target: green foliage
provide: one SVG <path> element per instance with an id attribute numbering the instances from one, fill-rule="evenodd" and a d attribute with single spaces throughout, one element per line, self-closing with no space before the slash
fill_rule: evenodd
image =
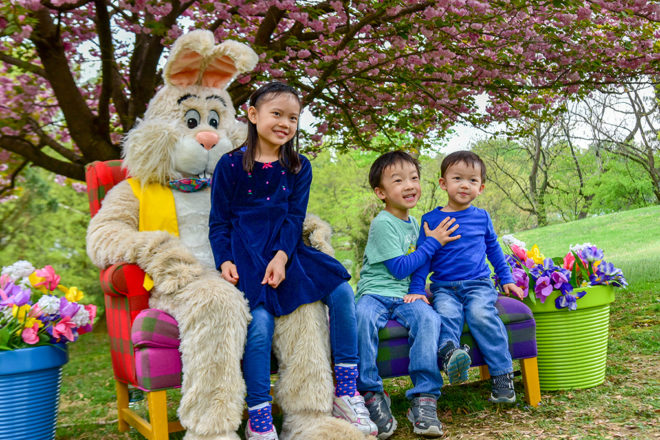
<path id="1" fill-rule="evenodd" d="M 593 196 L 590 208 L 590 212 L 595 214 L 616 212 L 622 210 L 637 208 L 650 205 L 654 202 L 653 184 L 649 179 L 645 170 L 637 163 L 623 159 L 619 156 L 614 156 L 606 153 L 605 158 L 604 171 L 593 176 L 588 182 L 586 192 Z"/>
<path id="2" fill-rule="evenodd" d="M 85 298 L 80 302 L 96 304 L 102 311 L 103 299 L 98 280 L 98 270 L 87 257 L 85 241 L 87 225 L 89 220 L 89 208 L 86 194 L 76 192 L 69 187 L 62 187 L 54 182 L 52 174 L 42 169 L 28 168 L 25 173 L 24 191 L 20 197 L 0 205 L 0 266 L 7 266 L 18 260 L 28 260 L 37 268 L 50 264 L 60 276 L 67 287 L 76 286 L 84 292 Z"/>

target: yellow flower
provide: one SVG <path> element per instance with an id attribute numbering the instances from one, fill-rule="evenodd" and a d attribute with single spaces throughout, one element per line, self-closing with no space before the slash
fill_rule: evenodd
<path id="1" fill-rule="evenodd" d="M 540 253 L 540 250 L 536 244 L 534 244 L 531 249 L 527 251 L 527 253 L 528 257 L 532 259 L 536 264 L 543 264 L 544 260 L 545 257 Z"/>
<path id="2" fill-rule="evenodd" d="M 42 321 L 38 319 L 33 317 L 29 317 L 26 321 L 25 326 L 25 328 L 31 328 L 33 327 L 36 322 L 38 326 L 38 328 L 42 328 L 44 325 Z"/>
<path id="3" fill-rule="evenodd" d="M 36 271 L 35 270 L 28 278 L 33 287 L 45 294 L 45 293 L 49 292 L 48 291 L 45 285 L 45 281 L 46 281 L 45 277 L 41 277 L 36 275 Z"/>
<path id="4" fill-rule="evenodd" d="M 76 287 L 70 287 L 66 293 L 65 291 L 65 298 L 70 302 L 76 302 L 80 301 L 83 297 L 83 292 Z"/>
<path id="5" fill-rule="evenodd" d="M 26 316 L 29 311 L 31 307 L 28 303 L 24 305 L 19 307 L 20 306 L 13 305 L 12 309 L 12 313 L 13 317 L 17 319 L 20 323 L 24 323 Z"/>

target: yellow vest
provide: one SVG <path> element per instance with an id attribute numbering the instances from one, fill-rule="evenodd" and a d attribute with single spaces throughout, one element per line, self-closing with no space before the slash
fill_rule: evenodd
<path id="1" fill-rule="evenodd" d="M 143 186 L 140 181 L 134 178 L 126 179 L 131 187 L 135 196 L 139 202 L 139 218 L 138 231 L 147 231 L 164 230 L 175 236 L 179 236 L 178 226 L 174 198 L 171 188 L 155 183 L 148 184 Z M 153 286 L 153 281 L 149 275 L 145 273 L 145 277 L 143 285 L 148 292 Z"/>

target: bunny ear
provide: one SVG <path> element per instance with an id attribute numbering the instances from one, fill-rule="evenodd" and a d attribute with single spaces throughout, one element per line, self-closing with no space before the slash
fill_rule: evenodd
<path id="1" fill-rule="evenodd" d="M 205 70 L 202 75 L 202 79 L 201 84 L 206 87 L 219 88 L 223 88 L 235 77 L 238 72 L 234 60 L 228 56 L 217 56 L 210 59 L 206 69 Z"/>
<path id="2" fill-rule="evenodd" d="M 196 84 L 198 80 L 203 60 L 203 56 L 195 51 L 182 50 L 177 53 L 175 59 L 170 59 L 168 63 L 168 72 L 167 79 L 170 84 L 177 86 L 183 87 Z"/>
<path id="3" fill-rule="evenodd" d="M 239 74 L 252 70 L 256 65 L 258 58 L 255 52 L 247 45 L 233 41 L 228 40 L 215 47 L 210 56 L 207 57 L 208 64 L 202 75 L 202 85 L 217 88 L 224 88 Z"/>
<path id="4" fill-rule="evenodd" d="M 205 61 L 205 56 L 214 48 L 215 40 L 212 32 L 205 30 L 194 30 L 178 38 L 171 49 L 170 56 L 164 68 L 164 78 L 166 83 L 171 85 L 183 87 L 193 85 L 198 83 Z"/>

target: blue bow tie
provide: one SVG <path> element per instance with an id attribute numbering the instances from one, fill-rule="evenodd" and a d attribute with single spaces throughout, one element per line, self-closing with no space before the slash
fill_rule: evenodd
<path id="1" fill-rule="evenodd" d="M 203 189 L 211 184 L 211 178 L 182 178 L 184 179 L 173 180 L 168 183 L 170 187 L 179 191 L 186 192 L 193 192 L 198 191 Z"/>

